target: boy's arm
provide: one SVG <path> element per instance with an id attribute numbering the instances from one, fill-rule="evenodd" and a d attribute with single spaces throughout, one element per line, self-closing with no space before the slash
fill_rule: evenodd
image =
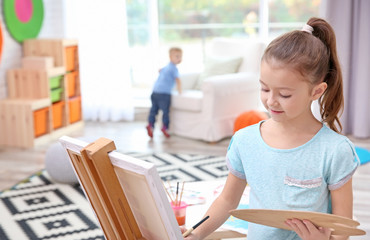
<path id="1" fill-rule="evenodd" d="M 202 239 L 209 235 L 209 234 L 213 232 L 227 220 L 230 215 L 229 210 L 236 209 L 240 201 L 242 195 L 246 186 L 246 181 L 237 177 L 230 173 L 229 173 L 223 190 L 221 193 L 212 204 L 205 215 L 205 216 L 209 216 L 209 219 L 199 226 L 189 237 L 184 239 Z"/>
<path id="2" fill-rule="evenodd" d="M 176 82 L 178 93 L 181 94 L 182 93 L 181 80 L 178 78 L 176 78 Z"/>

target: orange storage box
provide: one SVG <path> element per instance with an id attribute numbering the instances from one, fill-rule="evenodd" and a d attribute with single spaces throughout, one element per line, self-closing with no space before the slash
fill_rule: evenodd
<path id="1" fill-rule="evenodd" d="M 65 57 L 66 57 L 65 61 L 66 70 L 68 71 L 72 71 L 77 70 L 78 64 L 78 51 L 77 46 L 70 46 L 65 48 Z"/>
<path id="2" fill-rule="evenodd" d="M 69 122 L 72 123 L 76 122 L 80 120 L 81 120 L 82 115 L 81 110 L 81 97 L 79 96 L 80 97 L 71 98 L 69 101 Z"/>
<path id="3" fill-rule="evenodd" d="M 34 133 L 35 137 L 37 137 L 47 133 L 48 132 L 49 120 L 49 108 L 42 108 L 44 109 L 40 109 L 33 112 L 34 118 Z"/>
<path id="4" fill-rule="evenodd" d="M 78 73 L 75 71 L 71 72 L 70 72 L 65 75 L 67 80 L 68 87 L 67 91 L 68 97 L 74 97 L 76 94 L 76 80 Z"/>
<path id="5" fill-rule="evenodd" d="M 55 129 L 59 128 L 63 126 L 63 121 L 64 113 L 63 109 L 65 104 L 64 101 L 59 101 L 61 102 L 55 103 L 52 106 L 52 113 L 53 125 L 53 129 Z"/>

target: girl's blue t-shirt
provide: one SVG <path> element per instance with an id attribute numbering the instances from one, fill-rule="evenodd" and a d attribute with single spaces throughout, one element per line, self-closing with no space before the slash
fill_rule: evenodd
<path id="1" fill-rule="evenodd" d="M 241 129 L 232 137 L 227 154 L 227 164 L 230 172 L 234 175 L 247 181 L 251 189 L 249 205 L 251 209 L 273 209 L 290 210 L 311 211 L 327 213 L 331 213 L 331 204 L 330 191 L 340 188 L 351 178 L 359 164 L 359 160 L 356 154 L 354 146 L 348 138 L 335 132 L 324 125 L 312 139 L 301 146 L 291 149 L 280 149 L 272 148 L 264 142 L 260 133 L 260 123 Z M 268 240 L 272 239 L 291 240 L 300 239 L 295 232 L 254 224 L 249 224 L 248 231 L 248 239 L 255 240 Z"/>

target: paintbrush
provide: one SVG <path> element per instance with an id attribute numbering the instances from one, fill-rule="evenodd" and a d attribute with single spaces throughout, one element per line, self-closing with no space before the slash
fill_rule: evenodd
<path id="1" fill-rule="evenodd" d="M 206 216 L 206 217 L 201 220 L 201 221 L 196 224 L 191 228 L 189 229 L 184 233 L 183 232 L 183 237 L 186 237 L 194 230 L 205 221 L 210 217 L 208 216 Z"/>

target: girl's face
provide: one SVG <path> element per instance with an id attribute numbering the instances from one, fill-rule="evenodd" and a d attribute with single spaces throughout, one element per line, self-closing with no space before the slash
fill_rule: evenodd
<path id="1" fill-rule="evenodd" d="M 299 119 L 304 119 L 312 114 L 311 111 L 311 102 L 316 99 L 316 95 L 314 95 L 315 90 L 309 82 L 302 77 L 302 75 L 288 68 L 280 67 L 275 67 L 266 63 L 265 61 L 262 61 L 261 68 L 261 76 L 260 80 L 261 88 L 261 100 L 273 119 L 279 122 L 289 121 Z"/>

